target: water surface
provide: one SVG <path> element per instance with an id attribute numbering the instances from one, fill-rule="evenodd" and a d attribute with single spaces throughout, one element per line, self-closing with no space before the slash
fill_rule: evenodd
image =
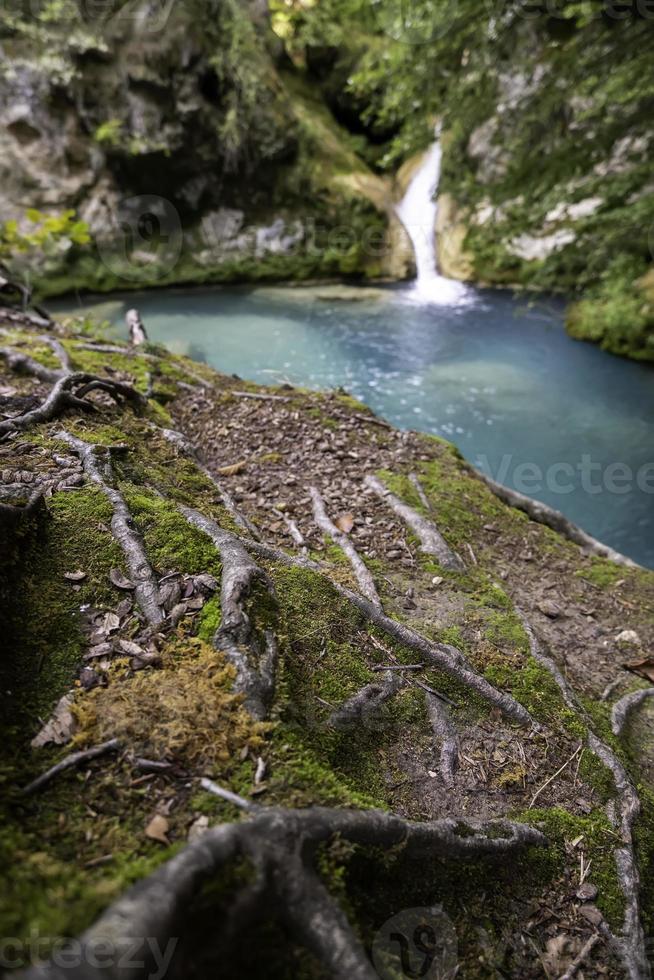
<path id="1" fill-rule="evenodd" d="M 114 323 L 122 325 L 126 308 L 138 306 L 152 340 L 206 362 L 221 371 L 263 383 L 286 382 L 316 388 L 342 386 L 395 425 L 433 433 L 453 441 L 467 458 L 502 482 L 554 506 L 597 537 L 641 563 L 654 567 L 654 369 L 611 356 L 588 344 L 571 341 L 562 327 L 562 306 L 556 301 L 526 301 L 507 292 L 466 289 L 456 303 L 418 301 L 412 288 L 360 293 L 362 300 L 342 300 L 340 289 L 212 289 L 129 294 L 112 302 L 109 312 Z"/>

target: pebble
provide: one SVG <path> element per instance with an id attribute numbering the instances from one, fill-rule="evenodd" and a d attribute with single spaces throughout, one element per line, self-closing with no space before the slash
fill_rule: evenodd
<path id="1" fill-rule="evenodd" d="M 589 902 L 593 901 L 597 898 L 598 892 L 597 886 L 589 882 L 585 882 L 576 890 L 576 897 L 584 902 Z"/>
<path id="2" fill-rule="evenodd" d="M 641 641 L 639 636 L 634 630 L 626 629 L 620 632 L 616 637 L 616 643 L 640 647 L 641 645 Z"/>

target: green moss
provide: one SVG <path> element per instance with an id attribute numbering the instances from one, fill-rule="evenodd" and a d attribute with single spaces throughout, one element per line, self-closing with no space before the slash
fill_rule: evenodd
<path id="1" fill-rule="evenodd" d="M 506 645 L 513 651 L 525 653 L 529 653 L 529 642 L 522 623 L 517 615 L 512 612 L 505 613 L 493 612 L 486 619 L 487 625 L 485 635 L 489 641 L 500 646 Z"/>
<path id="2" fill-rule="evenodd" d="M 590 567 L 582 568 L 575 572 L 575 575 L 588 581 L 599 588 L 606 589 L 610 589 L 618 581 L 625 578 L 626 572 L 624 567 L 603 558 L 593 557 L 590 561 Z"/>
<path id="3" fill-rule="evenodd" d="M 589 879 L 598 887 L 597 905 L 613 929 L 619 930 L 623 922 L 625 903 L 618 879 L 615 863 L 615 848 L 620 844 L 620 839 L 603 811 L 597 810 L 587 816 L 577 816 L 559 808 L 546 809 L 533 809 L 511 815 L 513 819 L 536 826 L 547 836 L 549 847 L 534 853 L 532 872 L 547 878 L 561 872 L 569 860 L 565 849 L 581 836 L 583 840 L 576 846 L 579 853 L 583 850 L 586 866 L 592 860 L 592 868 Z"/>
<path id="4" fill-rule="evenodd" d="M 133 515 L 137 527 L 142 535 L 146 549 L 152 563 L 159 571 L 170 570 L 192 574 L 209 573 L 219 577 L 221 567 L 218 552 L 208 537 L 189 523 L 171 502 L 154 495 L 145 493 L 130 486 L 122 486 L 121 489 Z"/>
<path id="5" fill-rule="evenodd" d="M 220 600 L 219 596 L 216 596 L 206 602 L 202 610 L 199 621 L 198 630 L 198 636 L 203 640 L 208 643 L 212 642 L 214 636 L 220 626 L 222 617 Z"/>

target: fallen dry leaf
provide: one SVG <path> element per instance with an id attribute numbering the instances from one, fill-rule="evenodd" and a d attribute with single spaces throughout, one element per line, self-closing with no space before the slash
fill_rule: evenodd
<path id="1" fill-rule="evenodd" d="M 64 578 L 68 581 L 76 583 L 82 581 L 87 577 L 87 573 L 81 570 L 76 570 L 76 571 L 64 573 Z"/>
<path id="2" fill-rule="evenodd" d="M 337 517 L 334 523 L 341 531 L 347 534 L 351 531 L 354 525 L 354 516 L 350 513 L 344 513 Z"/>
<path id="3" fill-rule="evenodd" d="M 126 578 L 120 570 L 116 568 L 112 568 L 110 571 L 109 576 L 111 582 L 116 588 L 127 591 L 133 590 L 135 586 L 130 580 Z"/>
<path id="4" fill-rule="evenodd" d="M 76 728 L 76 724 L 70 709 L 73 702 L 73 697 L 70 693 L 60 699 L 53 712 L 52 716 L 31 742 L 32 747 L 41 747 L 49 743 L 64 744 L 70 740 Z"/>
<path id="5" fill-rule="evenodd" d="M 148 824 L 145 830 L 145 835 L 149 838 L 166 845 L 170 843 L 166 835 L 169 829 L 169 822 L 165 817 L 159 814 L 155 814 Z"/>
<path id="6" fill-rule="evenodd" d="M 120 626 L 120 619 L 114 612 L 107 612 L 103 618 L 102 631 L 106 634 L 117 631 Z"/>
<path id="7" fill-rule="evenodd" d="M 146 655 L 145 650 L 141 646 L 134 642 L 126 639 L 120 639 L 118 645 L 121 651 L 125 654 L 132 657 L 138 657 L 140 658 Z"/>
<path id="8" fill-rule="evenodd" d="M 217 473 L 221 475 L 228 476 L 236 475 L 244 470 L 247 465 L 247 460 L 242 460 L 237 463 L 225 466 L 217 469 Z"/>
<path id="9" fill-rule="evenodd" d="M 654 683 L 654 657 L 646 657 L 642 659 L 621 664 L 623 668 L 653 683 Z"/>

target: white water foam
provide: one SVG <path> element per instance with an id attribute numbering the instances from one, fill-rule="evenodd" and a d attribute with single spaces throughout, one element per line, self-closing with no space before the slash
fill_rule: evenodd
<path id="1" fill-rule="evenodd" d="M 466 305 L 474 300 L 474 291 L 463 283 L 440 275 L 437 268 L 435 227 L 438 208 L 436 194 L 440 178 L 442 152 L 438 139 L 427 153 L 424 160 L 412 180 L 403 199 L 397 207 L 396 212 L 411 239 L 416 257 L 417 277 L 407 297 L 416 303 L 428 303 L 451 306 Z"/>

